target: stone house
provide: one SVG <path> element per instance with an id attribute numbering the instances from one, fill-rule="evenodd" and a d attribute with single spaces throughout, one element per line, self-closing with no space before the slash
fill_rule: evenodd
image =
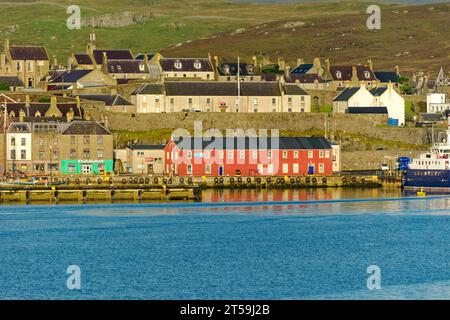
<path id="1" fill-rule="evenodd" d="M 16 122 L 11 124 L 7 133 L 7 172 L 21 172 L 26 174 L 41 175 L 78 174 L 99 174 L 113 171 L 113 143 L 112 134 L 97 122 L 91 121 L 75 121 L 70 123 L 57 122 Z"/>
<path id="2" fill-rule="evenodd" d="M 92 101 L 103 102 L 105 106 L 105 110 L 117 113 L 136 113 L 136 106 L 122 96 L 117 94 L 113 95 L 105 94 L 94 94 L 90 95 L 86 94 L 78 95 L 79 99 Z"/>
<path id="3" fill-rule="evenodd" d="M 390 125 L 404 126 L 406 124 L 405 113 L 405 101 L 403 97 L 396 91 L 393 83 L 388 83 L 387 87 L 380 87 L 371 89 L 370 92 L 374 98 L 373 105 L 379 107 L 386 107 L 388 112 L 389 120 Z"/>
<path id="4" fill-rule="evenodd" d="M 98 87 L 102 87 L 116 84 L 116 80 L 112 77 L 110 75 L 106 74 L 99 70 L 90 70 L 80 69 L 78 70 L 69 70 L 61 72 L 55 73 L 45 82 L 44 86 L 47 91 L 64 90 L 73 90 L 85 88 Z"/>
<path id="5" fill-rule="evenodd" d="M 343 90 L 334 98 L 333 103 L 333 113 L 347 113 L 349 107 L 369 107 L 373 106 L 373 97 L 371 93 L 367 90 L 365 85 L 363 83 L 358 87 L 348 87 Z"/>
<path id="6" fill-rule="evenodd" d="M 170 112 L 241 112 L 245 113 L 252 112 L 310 112 L 311 108 L 310 95 L 297 85 L 288 84 L 283 86 L 276 82 L 243 82 L 239 84 L 235 82 L 184 82 L 172 81 L 161 84 L 144 84 L 131 94 L 132 102 L 137 106 L 137 113 Z"/>
<path id="7" fill-rule="evenodd" d="M 202 80 L 207 81 L 215 79 L 215 71 L 209 58 L 165 58 L 159 55 L 158 54 L 151 64 L 156 66 L 150 66 L 151 69 L 158 69 L 159 74 L 162 81 L 171 80 L 183 80 L 181 81 Z"/>
<path id="8" fill-rule="evenodd" d="M 163 175 L 164 171 L 164 149 L 166 145 L 131 145 L 126 148 L 124 152 L 119 152 L 119 150 L 115 150 L 115 154 L 116 156 L 115 161 L 121 161 L 125 173 L 136 174 Z"/>
<path id="9" fill-rule="evenodd" d="M 49 71 L 50 67 L 50 62 L 46 50 L 43 46 L 24 46 L 10 45 L 9 39 L 5 39 L 3 51 L 0 55 L 0 76 L 8 76 L 17 77 L 23 83 L 25 88 L 39 88 L 42 82 Z"/>

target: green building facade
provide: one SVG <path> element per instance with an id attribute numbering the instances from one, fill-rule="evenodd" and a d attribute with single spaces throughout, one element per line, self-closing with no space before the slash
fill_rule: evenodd
<path id="1" fill-rule="evenodd" d="M 113 160 L 61 160 L 61 170 L 62 174 L 94 174 L 99 175 L 107 173 L 113 173 L 114 169 L 114 164 Z"/>

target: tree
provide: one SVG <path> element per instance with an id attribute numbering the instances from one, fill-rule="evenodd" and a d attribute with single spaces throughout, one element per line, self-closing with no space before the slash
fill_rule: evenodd
<path id="1" fill-rule="evenodd" d="M 6 84 L 2 83 L 0 83 L 0 91 L 8 91 L 10 90 L 10 86 Z"/>

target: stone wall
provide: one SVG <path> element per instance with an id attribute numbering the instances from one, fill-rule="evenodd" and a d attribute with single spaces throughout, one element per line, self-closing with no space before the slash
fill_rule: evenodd
<path id="1" fill-rule="evenodd" d="M 386 127 L 387 117 L 379 115 L 370 116 L 362 115 L 311 113 L 251 113 L 247 114 L 233 113 L 178 113 L 156 114 L 120 114 L 106 113 L 104 120 L 111 130 L 147 131 L 157 129 L 170 129 L 183 128 L 193 131 L 195 121 L 201 121 L 203 130 L 214 128 L 222 130 L 239 128 L 248 129 L 278 129 L 284 131 L 295 131 L 324 130 L 327 122 L 327 130 L 361 135 L 368 137 L 411 144 L 427 144 L 431 142 L 431 129 Z"/>
<path id="2" fill-rule="evenodd" d="M 388 164 L 392 169 L 395 167 L 396 159 L 401 156 L 404 156 L 412 158 L 417 157 L 420 151 L 413 151 L 391 150 L 386 150 L 380 151 L 373 150 L 369 151 L 364 151 L 342 152 L 341 165 L 341 170 L 379 170 L 381 164 Z"/>

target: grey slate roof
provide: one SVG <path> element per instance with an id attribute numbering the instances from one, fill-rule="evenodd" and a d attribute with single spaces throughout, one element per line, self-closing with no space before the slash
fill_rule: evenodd
<path id="1" fill-rule="evenodd" d="M 94 58 L 97 64 L 102 64 L 103 56 L 103 52 L 105 52 L 108 60 L 110 59 L 117 60 L 133 60 L 134 58 L 130 50 L 94 50 L 93 53 Z"/>
<path id="2" fill-rule="evenodd" d="M 304 74 L 310 70 L 313 66 L 313 64 L 301 64 L 299 65 L 293 69 L 290 73 L 295 74 Z"/>
<path id="3" fill-rule="evenodd" d="M 17 87 L 24 86 L 23 82 L 18 77 L 12 76 L 0 76 L 0 84 L 5 84 L 10 86 L 11 87 Z"/>
<path id="4" fill-rule="evenodd" d="M 10 53 L 13 60 L 49 60 L 45 48 L 41 46 L 11 46 L 10 49 Z"/>
<path id="5" fill-rule="evenodd" d="M 223 63 L 218 66 L 218 73 L 222 76 L 237 76 L 238 70 L 238 64 L 236 63 Z M 243 63 L 239 63 L 239 72 L 240 76 L 254 76 L 255 74 L 254 69 L 254 65 L 253 64 Z"/>
<path id="6" fill-rule="evenodd" d="M 393 82 L 391 83 L 396 83 L 399 81 L 400 77 L 396 72 L 375 72 L 375 75 L 377 79 L 384 83 Z"/>
<path id="7" fill-rule="evenodd" d="M 178 72 L 212 72 L 213 68 L 211 63 L 209 59 L 205 58 L 161 58 L 159 62 L 163 71 Z M 181 62 L 181 68 L 178 68 L 175 66 L 177 62 Z M 195 67 L 196 62 L 200 63 L 200 68 Z"/>
<path id="8" fill-rule="evenodd" d="M 170 96 L 238 96 L 238 85 L 234 82 L 180 82 L 176 81 L 174 82 L 165 82 L 166 95 Z M 241 96 L 280 96 L 281 94 L 280 88 L 277 82 L 243 82 L 241 85 Z"/>
<path id="9" fill-rule="evenodd" d="M 133 104 L 120 95 L 119 95 L 118 95 L 96 94 L 98 95 L 79 95 L 80 99 L 104 102 L 106 106 L 132 106 Z"/>
<path id="10" fill-rule="evenodd" d="M 126 147 L 131 150 L 164 150 L 164 149 L 166 145 L 133 145 Z"/>
<path id="11" fill-rule="evenodd" d="M 20 113 L 20 110 L 23 110 L 27 116 L 28 115 L 34 117 L 34 116 L 38 110 L 43 118 L 50 107 L 50 103 L 39 103 L 31 102 L 29 108 L 26 107 L 24 102 L 18 102 L 16 103 L 8 103 L 7 107 L 8 109 L 8 113 L 14 112 L 15 117 L 19 117 Z M 57 107 L 64 117 L 72 108 L 75 117 L 82 117 L 82 111 L 78 108 L 76 103 L 57 103 Z"/>
<path id="12" fill-rule="evenodd" d="M 63 132 L 62 134 L 65 135 L 111 135 L 111 132 L 108 130 L 103 126 L 97 122 L 95 121 L 73 121 Z"/>
<path id="13" fill-rule="evenodd" d="M 93 71 L 94 70 L 69 70 L 67 71 L 59 74 L 53 78 L 50 82 L 53 83 L 71 83 L 76 82 L 85 76 Z"/>
<path id="14" fill-rule="evenodd" d="M 146 64 L 142 61 L 136 60 L 108 60 L 107 65 L 107 69 L 109 73 L 144 73 L 142 74 L 148 73 L 148 69 Z"/>
<path id="15" fill-rule="evenodd" d="M 261 149 L 284 150 L 288 149 L 299 150 L 323 149 L 327 150 L 332 148 L 330 142 L 323 137 L 281 137 L 277 138 L 255 137 L 242 137 L 212 138 L 205 137 L 201 138 L 183 137 L 174 138 L 174 142 L 181 150 L 198 150 L 198 146 L 202 146 L 202 150 L 210 150 L 217 149 L 221 150 L 234 149 Z"/>
<path id="16" fill-rule="evenodd" d="M 164 92 L 164 88 L 162 84 L 143 84 L 136 89 L 136 90 L 131 93 L 131 95 L 144 94 L 156 94 L 156 95 L 165 93 Z"/>
<path id="17" fill-rule="evenodd" d="M 334 101 L 347 101 L 355 94 L 359 91 L 360 87 L 350 87 L 345 89 L 332 100 Z"/>
<path id="18" fill-rule="evenodd" d="M 285 94 L 288 95 L 309 95 L 306 91 L 297 85 L 293 84 L 286 84 L 285 87 Z"/>
<path id="19" fill-rule="evenodd" d="M 349 107 L 348 109 L 348 113 L 351 114 L 388 114 L 388 112 L 387 107 Z"/>
<path id="20" fill-rule="evenodd" d="M 74 56 L 78 64 L 85 65 L 91 65 L 94 63 L 89 55 L 90 54 L 80 53 L 76 53 L 78 54 L 74 54 Z"/>
<path id="21" fill-rule="evenodd" d="M 331 67 L 330 68 L 330 72 L 333 78 L 333 80 L 338 81 L 347 81 L 351 80 L 352 76 L 353 68 L 352 66 L 333 66 Z M 367 66 L 356 66 L 357 76 L 360 81 L 364 80 L 365 81 L 371 81 L 376 80 L 375 75 L 371 69 Z M 341 77 L 340 78 L 337 76 L 339 71 L 341 73 Z"/>
<path id="22" fill-rule="evenodd" d="M 379 88 L 374 88 L 370 90 L 370 93 L 374 96 L 380 96 L 385 92 L 386 92 L 388 88 L 386 87 L 377 87 Z"/>

